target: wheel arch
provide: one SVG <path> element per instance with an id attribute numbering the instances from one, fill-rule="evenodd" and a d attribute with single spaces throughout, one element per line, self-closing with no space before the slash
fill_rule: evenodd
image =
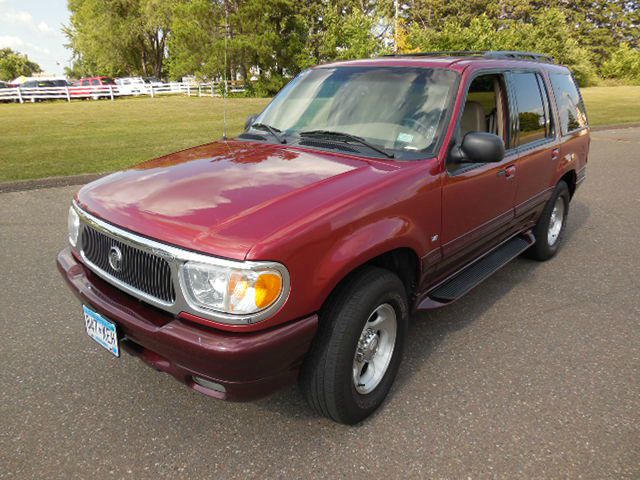
<path id="1" fill-rule="evenodd" d="M 421 277 L 421 261 L 419 256 L 414 249 L 404 246 L 394 248 L 366 259 L 353 266 L 347 270 L 343 271 L 339 278 L 333 282 L 333 285 L 323 300 L 323 305 L 338 291 L 346 285 L 351 278 L 366 268 L 372 266 L 384 269 L 393 273 L 399 277 L 405 288 L 405 289 L 410 306 L 417 289 L 419 280 Z"/>
<path id="2" fill-rule="evenodd" d="M 567 185 L 569 189 L 570 197 L 571 199 L 576 191 L 577 181 L 577 175 L 575 170 L 571 169 L 562 175 L 559 181 L 564 181 Z"/>

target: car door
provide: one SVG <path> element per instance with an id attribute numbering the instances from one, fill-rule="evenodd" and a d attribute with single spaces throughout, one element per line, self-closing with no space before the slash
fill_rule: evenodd
<path id="1" fill-rule="evenodd" d="M 464 91 L 465 99 L 464 109 L 458 115 L 458 142 L 469 131 L 487 131 L 498 134 L 505 142 L 506 149 L 504 158 L 496 163 L 474 164 L 465 164 L 454 167 L 449 162 L 443 179 L 442 202 L 442 229 L 441 234 L 442 258 L 438 277 L 445 277 L 503 240 L 512 226 L 514 217 L 514 204 L 517 184 L 514 169 L 517 153 L 509 144 L 511 133 L 510 109 L 506 87 L 505 75 L 501 72 L 476 74 Z M 474 82 L 481 83 L 487 80 L 481 76 L 492 77 L 495 85 L 495 113 L 499 121 L 490 122 L 489 106 L 479 107 L 491 92 L 474 91 Z M 499 129 L 491 127 L 491 123 L 500 125 Z"/>
<path id="2" fill-rule="evenodd" d="M 550 72 L 548 76 L 550 82 L 552 95 L 555 99 L 558 120 L 557 133 L 560 138 L 559 150 L 556 167 L 558 173 L 573 169 L 576 173 L 576 179 L 577 185 L 585 179 L 586 166 L 590 143 L 589 131 L 585 106 L 576 83 L 569 72 Z"/>
<path id="3" fill-rule="evenodd" d="M 554 123 L 552 119 L 549 97 L 549 90 L 544 78 L 540 72 L 533 70 L 512 71 L 507 77 L 512 105 L 515 107 L 516 113 L 514 120 L 514 143 L 519 156 L 516 162 L 517 187 L 515 205 L 516 223 L 524 228 L 534 223 L 553 190 L 553 179 L 555 174 L 559 153 Z"/>

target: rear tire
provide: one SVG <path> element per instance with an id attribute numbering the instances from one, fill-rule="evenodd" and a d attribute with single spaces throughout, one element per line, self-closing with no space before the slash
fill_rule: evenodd
<path id="1" fill-rule="evenodd" d="M 538 221 L 533 230 L 534 235 L 536 239 L 536 243 L 525 252 L 527 257 L 540 261 L 544 261 L 550 259 L 557 253 L 563 238 L 569 211 L 570 197 L 569 189 L 567 185 L 564 181 L 560 181 L 557 185 L 551 197 L 547 203 Z"/>
<path id="2" fill-rule="evenodd" d="M 403 283 L 396 275 L 386 270 L 374 267 L 366 267 L 351 277 L 330 298 L 320 313 L 320 324 L 317 336 L 301 370 L 299 381 L 301 389 L 309 404 L 314 411 L 339 423 L 352 424 L 360 422 L 372 413 L 383 403 L 394 381 L 400 364 L 408 326 L 408 308 L 406 292 Z"/>

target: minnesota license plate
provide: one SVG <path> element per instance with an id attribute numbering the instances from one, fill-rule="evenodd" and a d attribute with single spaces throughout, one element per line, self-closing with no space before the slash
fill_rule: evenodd
<path id="1" fill-rule="evenodd" d="M 111 352 L 114 356 L 119 357 L 119 348 L 116 328 L 115 324 L 96 312 L 83 305 L 84 318 L 85 322 L 85 328 L 88 335 L 99 344 L 106 349 Z"/>

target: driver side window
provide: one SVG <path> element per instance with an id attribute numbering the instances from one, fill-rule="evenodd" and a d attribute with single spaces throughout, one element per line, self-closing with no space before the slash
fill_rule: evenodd
<path id="1" fill-rule="evenodd" d="M 460 121 L 457 137 L 457 143 L 461 142 L 465 135 L 470 132 L 486 132 L 495 134 L 502 138 L 507 149 L 509 146 L 509 137 L 508 132 L 509 114 L 507 100 L 506 83 L 502 74 L 487 74 L 478 76 L 471 82 Z M 447 166 L 451 173 L 461 168 L 469 168 L 469 166 L 458 163 L 452 163 Z"/>

